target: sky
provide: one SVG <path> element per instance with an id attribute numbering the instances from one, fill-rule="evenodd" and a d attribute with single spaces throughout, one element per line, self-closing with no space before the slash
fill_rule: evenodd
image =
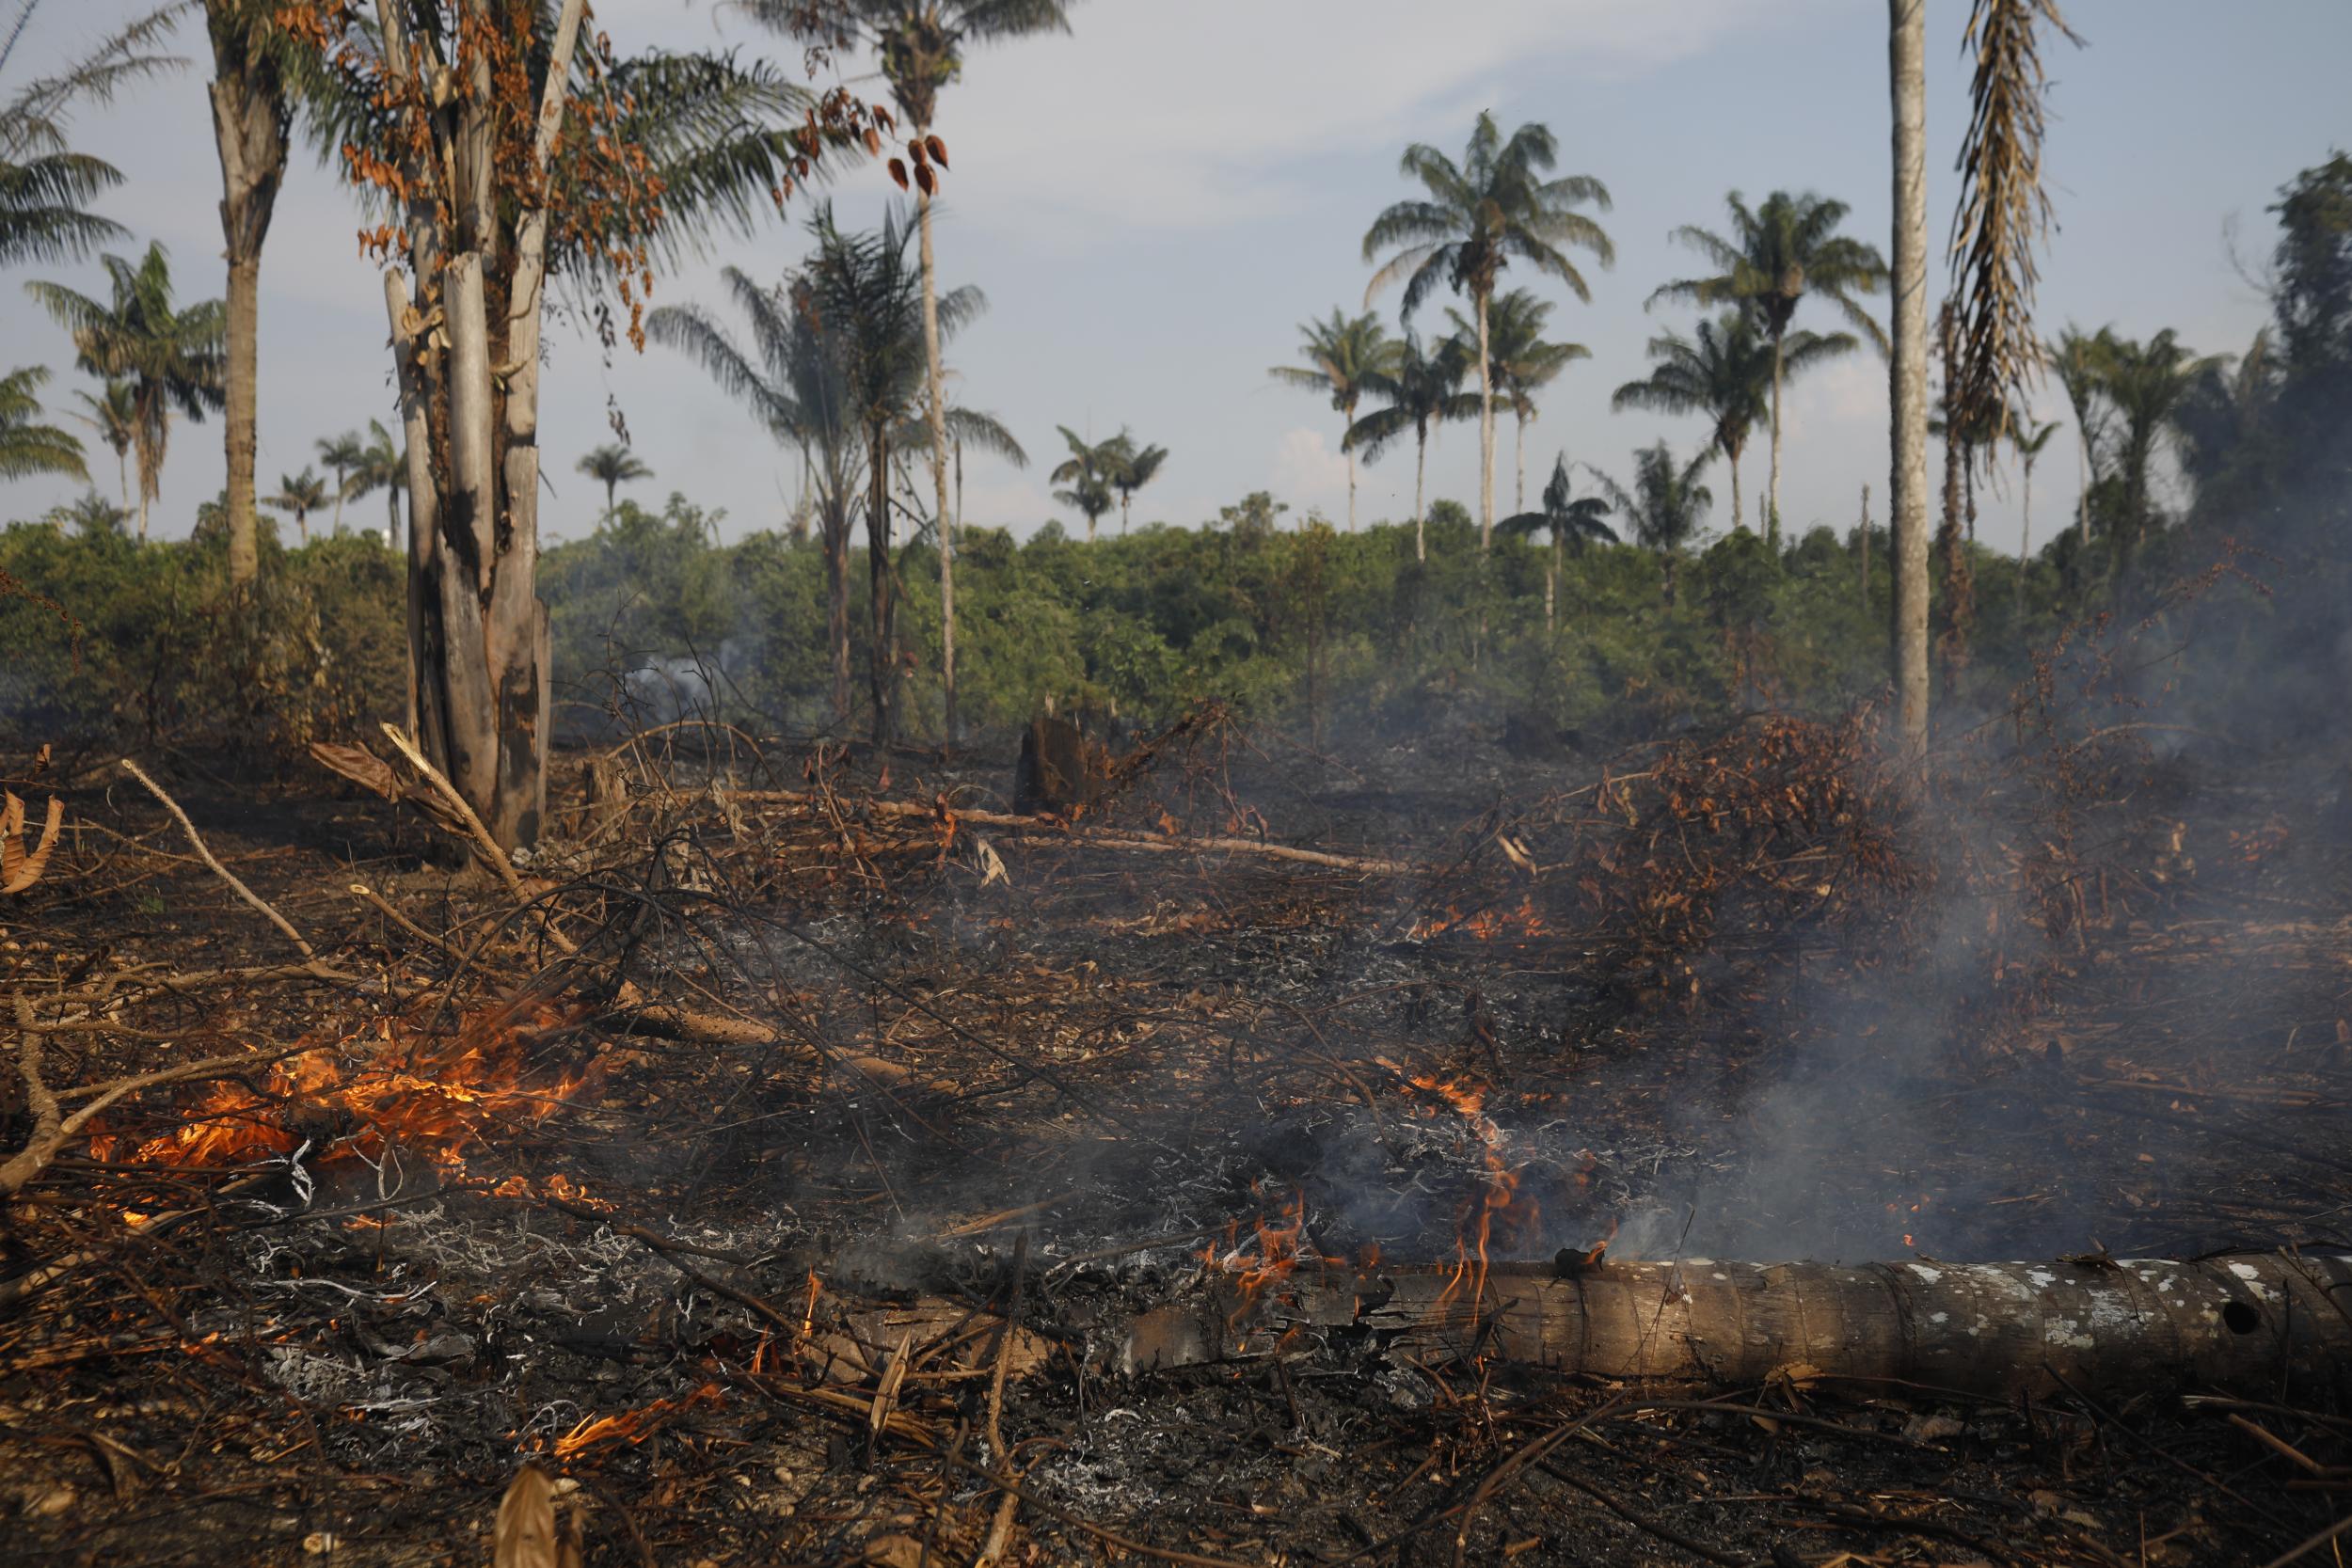
<path id="1" fill-rule="evenodd" d="M 954 400 L 998 415 L 1028 450 L 1027 470 L 967 453 L 962 519 L 1026 534 L 1057 515 L 1046 473 L 1064 450 L 1057 424 L 1098 438 L 1127 427 L 1171 456 L 1135 504 L 1136 523 L 1200 524 L 1255 489 L 1343 523 L 1347 492 L 1339 418 L 1322 398 L 1274 383 L 1267 368 L 1295 357 L 1302 321 L 1364 306 L 1363 230 L 1387 203 L 1416 194 L 1396 167 L 1404 147 L 1423 140 L 1457 158 L 1479 111 L 1552 129 L 1563 172 L 1594 175 L 1610 189 L 1613 268 L 1579 254 L 1593 301 L 1518 266 L 1502 278 L 1556 300 L 1551 334 L 1591 349 L 1553 384 L 1526 436 L 1530 501 L 1559 454 L 1628 477 L 1632 451 L 1662 437 L 1686 454 L 1706 438 L 1702 420 L 1610 412 L 1610 392 L 1647 372 L 1646 341 L 1696 319 L 1691 307 L 1644 305 L 1658 283 L 1702 270 L 1669 236 L 1677 225 L 1724 226 L 1725 192 L 1816 191 L 1851 204 L 1847 231 L 1889 249 L 1886 8 L 1870 0 L 1074 0 L 1072 33 L 982 49 L 943 96 L 937 122 L 954 165 L 935 217 L 942 282 L 977 285 L 991 309 L 948 347 Z M 2147 335 L 2169 326 L 2201 353 L 2240 351 L 2267 316 L 2257 273 L 2276 239 L 2267 208 L 2283 182 L 2352 140 L 2340 68 L 2352 55 L 2352 5 L 2340 0 L 2067 0 L 2084 48 L 2054 43 L 2047 174 L 2059 222 L 2043 257 L 2038 319 Z M 571 326 L 553 325 L 540 431 L 554 491 L 541 523 L 556 538 L 589 532 L 603 498 L 574 462 L 611 436 L 607 410 L 617 406 L 652 477 L 627 493 L 654 505 L 673 491 L 724 513 L 723 537 L 779 525 L 799 484 L 795 464 L 685 358 L 657 346 L 612 355 Z M 263 262 L 259 426 L 262 487 L 315 461 L 316 440 L 393 416 L 380 280 L 357 247 L 358 211 L 337 173 L 300 158 L 282 194 Z M 100 210 L 170 250 L 183 300 L 217 296 L 224 285 L 201 33 L 183 28 L 190 69 L 78 117 L 75 139 L 127 175 Z M 1865 483 L 1883 523 L 1887 466 L 1884 365 L 1866 352 L 1790 383 L 1781 509 L 1789 529 L 1853 523 Z M 593 8 L 618 49 L 741 47 L 798 71 L 801 56 L 706 0 L 600 0 Z M 1939 247 L 1949 221 L 1966 91 L 1963 0 L 1930 0 L 1930 220 Z M 53 365 L 52 412 L 71 407 L 71 344 L 20 287 L 34 276 L 103 293 L 96 264 L 21 267 L 0 284 L 0 361 Z M 657 279 L 656 303 L 719 302 L 718 266 L 780 278 L 805 252 L 805 202 Z M 42 0 L 0 87 L 53 71 L 147 7 L 148 0 Z M 224 474 L 218 420 L 174 427 L 154 531 L 183 536 Z M 2053 382 L 2036 412 L 2070 423 L 2034 473 L 2031 522 L 2038 542 L 2071 511 L 2078 490 L 2070 417 Z M 1430 452 L 1429 493 L 1477 506 L 1475 423 L 1444 428 Z M 1362 470 L 1362 518 L 1409 518 L 1414 471 L 1409 445 Z M 878 165 L 844 168 L 831 190 L 845 227 L 875 224 L 896 191 Z M 2026 516 L 2014 476 L 1983 496 L 1980 538 L 2014 548 Z M 47 478 L 0 484 L 0 517 L 36 517 L 79 487 Z M 1513 510 L 1512 424 L 1498 425 L 1498 515 Z M 1767 439 L 1758 432 L 1740 472 L 1752 512 L 1764 488 Z M 880 98 L 882 85 L 851 60 L 840 70 L 853 90 Z M 1714 528 L 1728 529 L 1728 483 L 1716 465 Z M 380 524 L 381 499 L 354 502 L 349 527 Z M 1416 314 L 1424 333 L 1445 329 L 1442 295 Z M 1833 308 L 1806 305 L 1797 324 L 1834 327 Z"/>

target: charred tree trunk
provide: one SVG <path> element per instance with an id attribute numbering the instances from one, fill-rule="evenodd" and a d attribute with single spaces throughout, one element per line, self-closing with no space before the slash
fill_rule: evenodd
<path id="1" fill-rule="evenodd" d="M 2186 1385 L 2274 1392 L 2280 1386 L 2352 1388 L 2352 1257 L 2251 1256 L 2191 1263 L 2157 1260 L 2035 1263 L 1754 1264 L 1708 1261 L 1611 1264 L 1563 1279 L 1554 1268 L 1508 1263 L 1468 1277 L 1453 1266 L 1292 1277 L 1238 1305 L 1225 1281 L 1203 1301 L 1157 1308 L 1133 1324 L 1121 1357 L 1130 1370 L 1290 1351 L 1299 1332 L 1369 1334 L 1391 1361 L 1428 1366 L 1496 1357 L 1566 1374 L 1740 1387 L 1786 1375 L 1897 1381 L 2004 1397 L 2093 1387 L 2115 1394 Z"/>
<path id="2" fill-rule="evenodd" d="M 259 267 L 286 164 L 291 111 L 277 57 L 259 31 L 276 24 L 240 0 L 205 0 L 205 15 L 216 71 L 209 92 L 223 188 L 219 208 L 228 269 L 225 387 L 226 497 L 230 583 L 248 583 L 258 572 L 256 491 Z"/>
<path id="3" fill-rule="evenodd" d="M 1891 288 L 1893 309 L 1890 375 L 1890 518 L 1893 583 L 1890 637 L 1901 743 L 1914 756 L 1925 752 L 1929 724 L 1928 608 L 1929 604 L 1926 456 L 1927 390 L 1927 236 L 1925 166 L 1925 0 L 1889 0 L 1893 220 Z"/>

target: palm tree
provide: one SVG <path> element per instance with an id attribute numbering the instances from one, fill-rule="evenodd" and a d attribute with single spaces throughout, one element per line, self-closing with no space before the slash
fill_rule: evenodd
<path id="1" fill-rule="evenodd" d="M 1588 303 L 1590 287 L 1562 247 L 1587 248 L 1606 266 L 1613 263 L 1613 243 L 1596 221 L 1574 209 L 1588 203 L 1605 212 L 1612 204 L 1607 187 L 1590 175 L 1542 179 L 1557 163 L 1557 144 L 1542 124 L 1522 124 L 1504 141 L 1490 113 L 1481 113 L 1459 166 L 1433 147 L 1415 143 L 1403 153 L 1399 171 L 1422 184 L 1427 198 L 1396 202 L 1377 216 L 1362 241 L 1362 259 L 1372 262 L 1383 248 L 1397 247 L 1367 287 L 1366 302 L 1391 282 L 1406 280 L 1401 314 L 1406 319 L 1440 280 L 1471 298 L 1475 308 L 1480 388 L 1482 549 L 1490 547 L 1494 520 L 1494 436 L 1489 311 L 1498 276 L 1514 257 L 1559 278 Z"/>
<path id="2" fill-rule="evenodd" d="M 112 288 L 109 301 L 103 304 L 57 283 L 41 281 L 27 284 L 28 291 L 70 333 L 77 350 L 77 366 L 90 374 L 131 383 L 135 414 L 134 446 L 138 457 L 140 540 L 147 540 L 150 505 L 159 493 L 170 414 L 176 409 L 193 421 L 222 406 L 223 309 L 216 299 L 179 309 L 174 304 L 167 256 L 160 244 L 152 244 L 137 265 L 113 254 L 102 258 Z"/>
<path id="3" fill-rule="evenodd" d="M 1524 513 L 1524 436 L 1526 425 L 1535 417 L 1534 395 L 1548 387 L 1569 363 L 1591 356 L 1584 344 L 1546 341 L 1543 335 L 1552 305 L 1522 288 L 1495 297 L 1489 311 L 1489 375 L 1497 394 L 1510 406 L 1515 418 L 1515 512 Z M 1475 325 L 1449 309 L 1454 333 L 1474 349 Z"/>
<path id="4" fill-rule="evenodd" d="M 1740 479 L 1740 461 L 1755 423 L 1767 419 L 1774 358 L 1772 346 L 1759 332 L 1752 313 L 1732 308 L 1711 322 L 1702 320 L 1690 340 L 1671 330 L 1649 341 L 1647 352 L 1655 363 L 1647 378 L 1622 385 L 1613 396 L 1612 406 L 1618 411 L 1634 408 L 1677 415 L 1699 414 L 1710 420 L 1710 443 L 1729 463 L 1734 526 L 1747 528 Z M 1803 369 L 1816 360 L 1850 351 L 1856 341 L 1850 334 L 1818 335 L 1801 330 L 1785 341 L 1781 351 L 1787 362 Z"/>
<path id="5" fill-rule="evenodd" d="M 1894 586 L 1891 638 L 1900 745 L 1912 759 L 1925 756 L 1929 719 L 1928 614 L 1929 610 L 1926 450 L 1928 414 L 1927 236 L 1925 159 L 1925 0 L 1889 0 L 1889 75 L 1891 116 L 1892 269 L 1888 279 L 1893 306 L 1890 351 L 1890 521 Z"/>
<path id="6" fill-rule="evenodd" d="M 361 465 L 367 447 L 357 431 L 348 431 L 338 436 L 317 439 L 315 446 L 321 461 L 332 470 L 334 478 L 334 510 L 333 530 L 339 535 L 342 531 L 342 507 L 348 491 L 348 473 Z"/>
<path id="7" fill-rule="evenodd" d="M 127 517 L 130 501 L 130 488 L 127 465 L 128 456 L 135 441 L 137 412 L 135 389 L 131 383 L 118 378 L 103 380 L 100 393 L 94 394 L 84 388 L 74 394 L 87 412 L 74 416 L 96 431 L 101 440 L 117 454 L 120 501 Z"/>
<path id="8" fill-rule="evenodd" d="M 1327 394 L 1331 407 L 1342 415 L 1343 432 L 1355 423 L 1357 406 L 1374 378 L 1391 370 L 1401 345 L 1389 336 L 1379 316 L 1368 311 L 1350 319 L 1336 306 L 1328 322 L 1311 321 L 1302 324 L 1300 354 L 1308 365 L 1271 367 L 1269 375 L 1286 384 Z M 1343 440 L 1349 476 L 1349 530 L 1356 530 L 1357 463 L 1355 451 Z"/>
<path id="9" fill-rule="evenodd" d="M 1549 531 L 1552 557 L 1546 583 L 1546 627 L 1554 626 L 1557 585 L 1562 581 L 1565 552 L 1571 543 L 1580 551 L 1594 542 L 1617 542 L 1617 534 L 1602 520 L 1612 509 L 1609 500 L 1597 496 L 1573 497 L 1565 454 L 1560 453 L 1541 497 L 1541 510 L 1507 517 L 1498 528 L 1506 534 L 1531 532 L 1538 527 Z"/>
<path id="10" fill-rule="evenodd" d="M 2026 569 L 2030 558 L 2032 477 L 2035 466 L 2051 440 L 2062 426 L 2057 421 L 2037 421 L 2027 417 L 2010 421 L 2007 439 L 2019 460 L 2022 473 L 2022 524 L 2017 594 L 2022 603 Z"/>
<path id="11" fill-rule="evenodd" d="M 1123 430 L 1109 445 L 1113 449 L 1110 467 L 1107 476 L 1120 499 L 1122 536 L 1128 531 L 1132 496 L 1154 478 L 1168 455 L 1167 449 L 1157 445 L 1136 448 L 1127 432 Z"/>
<path id="12" fill-rule="evenodd" d="M 608 502 L 605 515 L 608 522 L 615 511 L 617 485 L 652 477 L 653 471 L 624 446 L 607 443 L 593 450 L 578 461 L 575 469 L 603 485 L 607 491 Z"/>
<path id="13" fill-rule="evenodd" d="M 120 226 L 87 210 L 89 201 L 122 182 L 122 174 L 105 160 L 70 149 L 70 109 L 78 101 L 106 102 L 121 87 L 183 62 L 151 51 L 154 40 L 174 23 L 176 7 L 166 7 L 131 25 L 60 74 L 30 82 L 0 107 L 0 266 L 33 261 L 51 263 L 82 259 L 101 245 L 129 237 Z M 8 41 L 12 44 L 32 9 L 26 5 L 19 12 Z"/>
<path id="14" fill-rule="evenodd" d="M 2268 431 L 2281 382 L 2281 369 L 2267 325 L 2258 329 L 2244 354 L 2235 357 L 2234 366 L 2227 356 L 2209 361 L 2174 414 L 2183 470 L 2198 487 L 2201 504 L 2241 457 L 2260 444 Z"/>
<path id="15" fill-rule="evenodd" d="M 387 544 L 397 548 L 400 542 L 400 499 L 406 483 L 405 455 L 381 422 L 371 418 L 368 439 L 362 446 L 358 456 L 342 486 L 342 495 L 355 499 L 381 489 L 386 493 L 388 508 Z"/>
<path id="16" fill-rule="evenodd" d="M 1794 314 L 1808 293 L 1832 302 L 1883 351 L 1886 335 L 1855 296 L 1875 292 L 1886 281 L 1887 266 L 1875 247 L 1835 231 L 1850 211 L 1845 203 L 1813 195 L 1776 191 L 1752 210 L 1736 190 L 1726 197 L 1731 221 L 1728 236 L 1689 224 L 1675 230 L 1673 237 L 1698 250 L 1722 271 L 1713 276 L 1666 282 L 1649 299 L 1689 299 L 1705 306 L 1732 302 L 1754 313 L 1772 349 L 1772 453 L 1767 505 L 1767 535 L 1776 546 L 1779 534 L 1783 384 L 1789 368 L 1785 351 Z"/>
<path id="17" fill-rule="evenodd" d="M 1054 500 L 1081 513 L 1086 517 L 1088 543 L 1095 542 L 1099 517 L 1117 504 L 1112 482 L 1120 457 L 1119 445 L 1124 435 L 1091 444 L 1066 426 L 1057 426 L 1071 454 L 1051 471 L 1049 481 L 1064 487 L 1054 492 Z"/>
<path id="18" fill-rule="evenodd" d="M 2099 447 L 2106 433 L 2106 412 L 2101 404 L 2105 369 L 2117 341 L 2110 326 L 2101 326 L 2095 334 L 2086 334 L 2070 323 L 2055 341 L 2042 345 L 2045 362 L 2057 376 L 2073 410 L 2078 436 L 2078 540 L 2086 548 L 2090 542 L 2090 495 L 2099 468 Z"/>
<path id="19" fill-rule="evenodd" d="M 946 402 L 942 318 L 930 212 L 940 172 L 947 167 L 947 149 L 935 132 L 938 94 L 961 74 L 964 52 L 976 45 L 1068 29 L 1066 0 L 846 0 L 830 7 L 811 7 L 806 0 L 746 0 L 754 15 L 770 25 L 824 48 L 865 44 L 878 61 L 912 132 L 906 142 L 914 166 L 911 177 L 898 158 L 890 162 L 895 179 L 916 189 L 926 397 L 924 410 L 938 528 L 942 579 L 944 693 L 949 741 L 956 736 L 953 566 L 955 537 L 947 474 L 952 431 Z M 1018 451 L 1009 434 L 992 419 L 980 436 L 982 444 Z"/>
<path id="20" fill-rule="evenodd" d="M 1714 497 L 1697 478 L 1713 453 L 1705 450 L 1688 465 L 1677 467 L 1667 444 L 1662 441 L 1636 452 L 1633 483 L 1629 489 L 1596 467 L 1585 466 L 1614 508 L 1627 521 L 1636 544 L 1661 553 L 1666 604 L 1675 603 L 1679 554 L 1697 535 Z"/>
<path id="21" fill-rule="evenodd" d="M 2118 583 L 2151 523 L 2150 492 L 2154 455 L 2172 431 L 2175 415 L 2213 361 L 2199 357 L 2178 341 L 2172 329 L 2165 329 L 2145 342 L 2116 340 L 2103 370 L 2102 390 L 2119 423 L 2118 461 L 2123 483 L 2123 504 L 2120 523 L 2116 565 Z"/>
<path id="22" fill-rule="evenodd" d="M 279 490 L 276 494 L 260 499 L 260 503 L 272 509 L 291 514 L 296 522 L 300 542 L 306 546 L 309 542 L 307 519 L 310 513 L 327 504 L 331 493 L 327 482 L 307 466 L 298 476 L 281 475 Z"/>
<path id="23" fill-rule="evenodd" d="M 81 441 L 68 431 L 39 422 L 40 405 L 37 393 L 52 373 L 44 367 L 33 366 L 17 369 L 0 376 L 0 479 L 16 479 L 40 474 L 65 474 L 88 480 Z"/>
<path id="24" fill-rule="evenodd" d="M 1351 452 L 1360 450 L 1367 464 L 1376 460 L 1381 452 L 1409 431 L 1416 441 L 1416 483 L 1414 512 L 1414 539 L 1417 562 L 1426 561 L 1424 491 L 1426 448 L 1433 424 L 1475 416 L 1483 406 L 1479 398 L 1457 390 L 1468 369 L 1468 352 L 1457 339 L 1446 339 L 1432 352 L 1425 352 L 1418 336 L 1407 330 L 1390 366 L 1367 377 L 1365 388 L 1385 399 L 1385 404 L 1353 422 L 1343 438 L 1343 448 Z"/>
<path id="25" fill-rule="evenodd" d="M 877 745 L 890 741 L 897 724 L 896 599 L 888 481 L 893 446 L 940 445 L 930 433 L 944 423 L 949 436 L 1017 453 L 1020 450 L 998 421 L 970 410 L 945 411 L 936 421 L 925 416 L 932 336 L 950 336 L 986 309 L 985 295 L 969 285 L 927 299 L 921 268 L 907 254 L 915 229 L 902 211 L 893 208 L 877 232 L 852 236 L 839 232 L 828 204 L 811 219 L 819 247 L 806 277 L 810 304 L 839 338 L 847 412 L 861 432 L 870 482 L 866 504 L 873 629 L 869 673 Z M 927 320 L 936 322 L 936 334 L 926 330 Z"/>
<path id="26" fill-rule="evenodd" d="M 837 330 L 806 308 L 807 286 L 763 288 L 736 267 L 723 268 L 722 280 L 751 325 L 749 343 L 739 344 L 711 312 L 700 305 L 665 306 L 650 313 L 645 324 L 650 339 L 695 357 L 722 388 L 743 404 L 772 439 L 795 447 L 815 490 L 819 539 L 827 574 L 833 714 L 838 722 L 850 716 L 851 679 L 848 575 L 854 498 L 859 486 L 861 429 L 850 417 L 844 352 Z"/>
<path id="27" fill-rule="evenodd" d="M 60 529 L 70 526 L 77 535 L 87 538 L 119 539 L 132 514 L 91 488 L 73 501 L 54 507 L 42 520 Z"/>

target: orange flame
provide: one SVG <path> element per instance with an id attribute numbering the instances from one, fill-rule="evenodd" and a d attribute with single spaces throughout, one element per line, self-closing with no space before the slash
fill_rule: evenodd
<path id="1" fill-rule="evenodd" d="M 1462 1203 L 1456 1213 L 1455 1269 L 1438 1303 L 1442 1308 L 1466 1290 L 1474 1315 L 1482 1310 L 1492 1247 L 1516 1245 L 1533 1231 L 1540 1217 L 1540 1206 L 1533 1194 L 1522 1192 L 1522 1177 L 1507 1161 L 1508 1136 L 1483 1110 L 1490 1086 L 1467 1075 L 1443 1080 L 1430 1075 L 1411 1075 L 1407 1081 L 1416 1089 L 1434 1096 L 1464 1118 L 1478 1140 L 1486 1180 L 1478 1196 Z"/>
<path id="2" fill-rule="evenodd" d="M 127 1135 L 101 1132 L 88 1144 L 92 1158 L 179 1166 L 216 1166 L 289 1155 L 319 1133 L 297 1131 L 309 1125 L 326 1131 L 321 1160 L 349 1154 L 373 1161 L 394 1143 L 453 1170 L 494 1133 L 533 1128 L 600 1076 L 598 1064 L 562 1071 L 550 1082 L 533 1082 L 532 1048 L 550 1031 L 577 1022 L 582 1013 L 543 1002 L 469 1012 L 437 1051 L 425 1043 L 409 1048 L 408 1031 L 389 1020 L 381 1026 L 382 1041 L 361 1061 L 348 1067 L 336 1053 L 322 1049 L 272 1065 L 257 1089 L 232 1084 L 212 1087 L 172 1132 L 129 1146 Z M 546 1186 L 553 1196 L 585 1198 L 578 1187 L 556 1176 Z"/>
<path id="3" fill-rule="evenodd" d="M 1449 906 L 1442 916 L 1422 916 L 1407 932 L 1410 940 L 1427 940 L 1454 931 L 1464 932 L 1483 942 L 1508 938 L 1523 942 L 1551 936 L 1552 927 L 1535 905 L 1532 895 L 1525 895 L 1516 908 L 1508 910 L 1484 909 L 1466 915 L 1458 906 Z"/>
<path id="4" fill-rule="evenodd" d="M 715 1406 L 723 1405 L 723 1394 L 718 1385 L 707 1383 L 682 1400 L 659 1400 L 637 1409 L 607 1417 L 585 1418 L 555 1441 L 552 1451 L 557 1459 L 568 1460 L 593 1446 L 618 1441 L 633 1444 L 642 1442 L 673 1415 L 697 1405 Z"/>

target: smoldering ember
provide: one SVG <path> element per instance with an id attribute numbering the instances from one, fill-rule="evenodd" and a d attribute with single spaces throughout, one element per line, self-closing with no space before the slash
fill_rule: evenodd
<path id="1" fill-rule="evenodd" d="M 1075 1 L 14 0 L 0 40 L 0 1563 L 232 1565 L 1721 1564 L 1725 1566 L 2340 1564 L 2352 1535 L 2352 164 L 2333 147 L 2352 10 L 2013 0 L 1875 8 L 1086 4 Z"/>

